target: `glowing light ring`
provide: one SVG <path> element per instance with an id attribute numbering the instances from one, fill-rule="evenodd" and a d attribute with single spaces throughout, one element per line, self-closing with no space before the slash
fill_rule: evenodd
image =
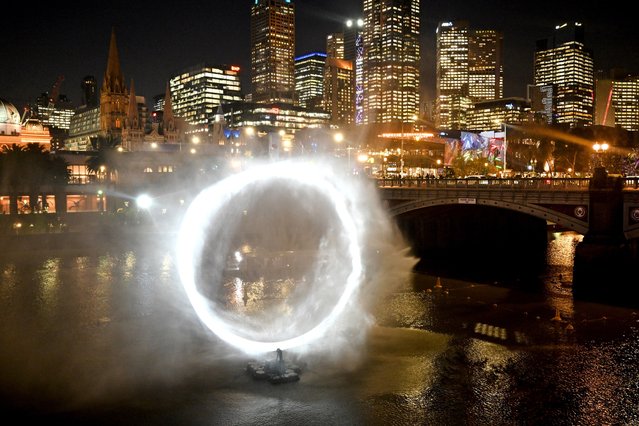
<path id="1" fill-rule="evenodd" d="M 231 176 L 204 190 L 196 197 L 187 210 L 178 235 L 177 250 L 177 265 L 181 281 L 194 310 L 207 327 L 226 342 L 249 353 L 261 353 L 273 351 L 279 348 L 283 350 L 307 344 L 323 336 L 343 311 L 362 279 L 362 261 L 356 221 L 349 210 L 347 201 L 341 191 L 336 187 L 329 170 L 312 165 L 299 163 L 275 163 L 254 168 Z M 225 204 L 253 182 L 286 179 L 298 185 L 308 186 L 321 192 L 331 201 L 348 241 L 348 254 L 351 259 L 351 269 L 342 294 L 329 314 L 312 329 L 298 336 L 280 341 L 265 342 L 248 339 L 232 332 L 227 325 L 216 313 L 209 309 L 207 298 L 200 294 L 196 286 L 194 261 L 200 257 L 204 242 L 203 231 Z"/>

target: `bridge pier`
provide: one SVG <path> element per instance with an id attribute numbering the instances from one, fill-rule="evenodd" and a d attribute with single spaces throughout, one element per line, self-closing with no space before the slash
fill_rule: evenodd
<path id="1" fill-rule="evenodd" d="M 582 242 L 577 245 L 575 252 L 573 282 L 574 296 L 579 299 L 597 302 L 620 304 L 629 304 L 633 301 L 629 296 L 633 290 L 630 286 L 630 272 L 636 259 L 636 249 L 633 254 L 632 246 L 625 238 L 623 231 L 623 213 L 624 203 L 622 191 L 622 178 L 609 176 L 604 168 L 597 168 L 590 182 L 589 191 L 590 200 L 589 213 L 589 229 Z"/>

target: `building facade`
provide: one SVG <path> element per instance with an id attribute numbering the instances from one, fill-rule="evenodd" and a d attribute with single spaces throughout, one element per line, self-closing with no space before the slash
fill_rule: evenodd
<path id="1" fill-rule="evenodd" d="M 614 115 L 615 125 L 629 131 L 639 131 L 639 76 L 635 75 L 629 75 L 623 78 L 613 80 L 612 85 L 612 103 L 614 110 Z"/>
<path id="2" fill-rule="evenodd" d="M 322 108 L 322 104 L 324 96 L 324 68 L 326 64 L 327 54 L 320 52 L 313 52 L 295 58 L 295 87 L 297 104 L 303 107 L 312 108 Z"/>
<path id="3" fill-rule="evenodd" d="M 471 30 L 469 41 L 469 55 L 468 60 L 469 72 L 469 96 L 472 102 L 481 102 L 485 100 L 499 99 L 503 98 L 503 36 L 501 32 L 493 30 Z"/>
<path id="4" fill-rule="evenodd" d="M 419 42 L 420 20 L 419 14 L 420 6 L 419 0 L 364 0 L 363 61 L 363 123 L 390 123 L 401 124 L 411 121 L 412 117 L 419 112 L 419 65 L 420 53 Z"/>
<path id="5" fill-rule="evenodd" d="M 553 110 L 550 122 L 554 124 L 567 124 L 571 126 L 592 125 L 594 116 L 594 73 L 592 52 L 584 45 L 584 30 L 581 23 L 569 23 L 556 26 L 553 38 L 538 41 L 534 59 L 534 85 L 539 86 L 553 85 Z"/>
<path id="6" fill-rule="evenodd" d="M 292 0 L 256 0 L 251 9 L 250 38 L 251 44 L 251 76 L 252 90 L 251 99 L 255 102 L 278 102 L 293 103 L 295 92 L 295 75 L 294 66 L 295 44 L 295 8 Z"/>
<path id="7" fill-rule="evenodd" d="M 324 72 L 324 97 L 323 101 L 324 109 L 330 113 L 331 119 L 330 120 L 331 124 L 339 125 L 350 124 L 354 122 L 355 118 L 355 87 L 353 84 L 355 77 L 352 62 L 344 59 L 330 57 L 326 59 L 326 66 Z"/>
<path id="8" fill-rule="evenodd" d="M 467 113 L 475 102 L 499 99 L 503 97 L 503 36 L 499 31 L 480 29 L 472 29 L 467 21 L 457 21 L 455 22 L 443 22 L 438 25 L 436 37 L 436 86 L 435 123 L 438 128 L 458 130 L 467 128 L 468 123 Z"/>
<path id="9" fill-rule="evenodd" d="M 456 22 L 443 22 L 438 25 L 436 32 L 436 89 L 435 120 L 437 128 L 458 130 L 465 127 L 466 123 L 465 114 L 471 103 L 469 96 L 469 26 L 467 21 L 458 21 Z"/>
<path id="10" fill-rule="evenodd" d="M 503 124 L 520 124 L 528 122 L 531 117 L 531 109 L 530 102 L 525 98 L 504 98 L 479 102 L 475 103 L 472 108 L 468 111 L 468 121 L 467 130 L 472 132 L 499 131 L 503 131 Z"/>
<path id="11" fill-rule="evenodd" d="M 242 100 L 242 92 L 239 72 L 240 68 L 234 65 L 220 65 L 200 64 L 187 69 L 170 79 L 169 83 L 172 109 L 175 116 L 179 117 L 192 126 L 195 131 L 205 131 L 208 127 L 216 112 L 219 105 Z M 166 102 L 163 98 L 163 110 L 166 106 Z"/>

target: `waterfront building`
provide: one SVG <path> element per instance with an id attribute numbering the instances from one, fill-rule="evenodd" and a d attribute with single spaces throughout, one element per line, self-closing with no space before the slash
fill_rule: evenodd
<path id="1" fill-rule="evenodd" d="M 312 52 L 295 58 L 295 86 L 297 105 L 308 108 L 322 108 L 322 104 L 324 96 L 324 68 L 326 64 L 327 54 L 320 52 Z"/>
<path id="2" fill-rule="evenodd" d="M 534 84 L 539 87 L 552 86 L 552 114 L 548 122 L 554 124 L 567 124 L 571 126 L 592 125 L 594 116 L 594 77 L 592 52 L 584 45 L 584 31 L 582 23 L 566 23 L 556 26 L 554 36 L 550 39 L 538 40 L 534 60 Z"/>
<path id="3" fill-rule="evenodd" d="M 419 0 L 364 0 L 363 59 L 363 123 L 393 123 L 398 127 L 412 118 L 419 110 L 419 61 L 420 57 L 419 40 Z"/>
<path id="4" fill-rule="evenodd" d="M 467 130 L 472 132 L 499 131 L 503 130 L 503 124 L 521 124 L 530 121 L 531 112 L 530 101 L 523 98 L 512 97 L 493 100 L 489 100 L 475 103 L 472 108 L 468 111 L 468 121 Z"/>
<path id="5" fill-rule="evenodd" d="M 294 57 L 295 53 L 295 8 L 292 0 L 256 0 L 251 9 L 250 33 L 251 49 L 251 76 L 252 90 L 251 99 L 255 102 L 275 102 L 294 103 L 295 85 Z"/>
<path id="6" fill-rule="evenodd" d="M 46 150 L 50 149 L 51 136 L 49 130 L 43 126 L 41 122 L 35 118 L 28 119 L 23 123 L 20 115 L 16 107 L 10 102 L 4 99 L 0 98 L 0 148 L 6 145 L 11 146 L 15 145 L 24 146 L 29 143 L 37 143 L 42 145 Z"/>

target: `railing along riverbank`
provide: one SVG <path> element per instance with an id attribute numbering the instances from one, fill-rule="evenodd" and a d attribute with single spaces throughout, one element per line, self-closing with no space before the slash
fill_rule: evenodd
<path id="1" fill-rule="evenodd" d="M 405 187 L 435 189 L 458 188 L 489 189 L 499 189 L 544 190 L 588 190 L 591 178 L 430 178 L 378 178 L 376 181 L 378 187 Z M 622 182 L 623 190 L 639 190 L 639 178 L 624 178 Z"/>

